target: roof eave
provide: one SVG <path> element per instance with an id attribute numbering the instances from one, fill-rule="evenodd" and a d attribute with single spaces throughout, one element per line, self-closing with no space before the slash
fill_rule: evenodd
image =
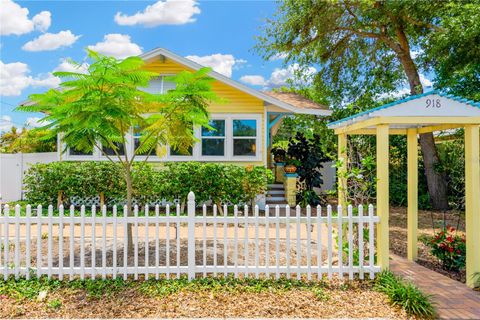
<path id="1" fill-rule="evenodd" d="M 308 114 L 325 116 L 329 116 L 332 112 L 331 110 L 311 109 L 306 109 L 298 108 L 265 94 L 260 91 L 251 88 L 212 70 L 209 75 L 215 79 L 221 81 L 237 89 L 245 92 L 262 100 L 287 110 L 299 114 Z M 162 55 L 177 62 L 185 65 L 195 70 L 202 68 L 203 66 L 186 58 L 180 56 L 164 48 L 157 48 L 138 56 L 146 61 L 159 55 Z"/>

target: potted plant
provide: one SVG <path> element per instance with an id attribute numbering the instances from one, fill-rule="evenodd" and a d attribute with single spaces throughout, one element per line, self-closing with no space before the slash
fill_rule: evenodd
<path id="1" fill-rule="evenodd" d="M 300 164 L 300 162 L 294 158 L 288 157 L 286 159 L 286 164 L 284 167 L 285 174 L 286 173 L 295 173 L 297 170 L 297 168 Z"/>
<path id="2" fill-rule="evenodd" d="M 285 162 L 286 154 L 287 153 L 285 149 L 283 147 L 279 146 L 275 146 L 271 149 L 271 153 L 274 155 L 274 161 L 277 163 L 281 163 Z"/>

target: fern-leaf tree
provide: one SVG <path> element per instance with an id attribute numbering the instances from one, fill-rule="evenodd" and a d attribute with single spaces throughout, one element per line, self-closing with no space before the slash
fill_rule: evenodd
<path id="1" fill-rule="evenodd" d="M 88 50 L 89 66 L 87 72 L 55 72 L 54 75 L 63 79 L 58 89 L 52 89 L 44 93 L 30 95 L 30 104 L 17 108 L 23 111 L 45 113 L 41 121 L 46 124 L 38 130 L 48 129 L 52 136 L 60 135 L 66 146 L 84 152 L 91 152 L 96 148 L 109 160 L 119 165 L 124 174 L 126 185 L 126 202 L 128 215 L 132 215 L 132 196 L 133 192 L 132 177 L 133 164 L 139 154 L 161 153 L 161 146 L 167 144 L 181 151 L 189 148 L 195 140 L 192 127 L 196 125 L 208 126 L 209 115 L 207 109 L 210 102 L 217 100 L 217 96 L 211 90 L 212 78 L 208 76 L 210 69 L 204 68 L 194 72 L 185 71 L 169 78 L 177 84 L 175 89 L 163 94 L 152 94 L 143 90 L 153 78 L 158 77 L 157 73 L 146 70 L 144 61 L 138 57 L 131 57 L 121 60 Z M 121 151 L 126 144 L 126 137 L 133 129 L 142 131 L 140 139 L 133 152 L 127 150 Z M 129 228 L 128 237 L 129 246 L 132 242 L 131 228 Z M 105 147 L 113 152 L 105 153 Z M 80 66 L 75 62 L 71 61 L 73 66 Z"/>

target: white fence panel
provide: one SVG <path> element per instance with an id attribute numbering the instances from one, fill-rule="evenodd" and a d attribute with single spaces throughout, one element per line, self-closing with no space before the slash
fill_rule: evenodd
<path id="1" fill-rule="evenodd" d="M 0 274 L 6 279 L 11 276 L 20 277 L 42 276 L 74 279 L 118 277 L 139 279 L 186 276 L 190 279 L 199 276 L 222 276 L 268 278 L 319 279 L 326 275 L 330 278 L 334 275 L 351 279 L 356 275 L 363 280 L 365 272 L 372 278 L 380 269 L 375 263 L 375 226 L 379 221 L 379 217 L 375 216 L 373 206 L 368 206 L 368 215 L 363 215 L 363 207 L 354 208 L 349 206 L 345 215 L 342 207 L 338 206 L 335 211 L 330 207 L 304 208 L 296 207 L 293 214 L 288 206 L 271 208 L 267 206 L 263 212 L 256 206 L 252 208 L 235 206 L 229 211 L 227 206 L 209 208 L 205 206 L 197 208 L 193 193 L 189 193 L 187 212 L 183 214 L 179 205 L 175 207 L 175 212 L 170 212 L 170 206 L 150 208 L 134 207 L 131 215 L 125 206 L 121 215 L 115 206 L 110 213 L 105 206 L 98 211 L 94 205 L 88 213 L 85 206 L 55 209 L 49 205 L 46 214 L 40 205 L 34 211 L 29 204 L 24 210 L 19 205 L 12 210 L 6 204 L 0 212 L 0 242 L 2 249 L 0 256 Z"/>

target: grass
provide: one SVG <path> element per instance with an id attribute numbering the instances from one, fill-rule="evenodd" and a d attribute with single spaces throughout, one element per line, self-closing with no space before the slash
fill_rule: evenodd
<path id="1" fill-rule="evenodd" d="M 328 286 L 325 282 L 296 280 L 292 279 L 256 279 L 250 278 L 236 279 L 232 277 L 222 278 L 200 278 L 189 281 L 186 277 L 175 279 L 162 278 L 158 280 L 152 279 L 145 281 L 126 281 L 120 278 L 116 279 L 95 280 L 91 279 L 67 281 L 49 280 L 45 277 L 28 279 L 22 278 L 16 280 L 12 277 L 5 281 L 0 281 L 0 295 L 11 297 L 17 300 L 34 300 L 38 298 L 41 292 L 53 292 L 60 289 L 66 289 L 74 291 L 84 291 L 89 298 L 98 299 L 112 296 L 130 288 L 136 289 L 143 294 L 152 297 L 164 297 L 175 294 L 181 291 L 195 292 L 230 293 L 260 293 L 264 292 L 283 293 L 293 289 L 311 291 L 320 301 L 326 301 L 330 298 L 324 289 Z"/>
<path id="2" fill-rule="evenodd" d="M 418 289 L 414 284 L 406 281 L 400 277 L 396 276 L 390 271 L 386 270 L 377 275 L 374 288 L 379 291 L 385 293 L 388 297 L 391 304 L 395 306 L 398 306 L 405 310 L 408 315 L 417 317 L 423 319 L 434 319 L 436 315 L 435 309 L 430 295 L 425 294 Z"/>

